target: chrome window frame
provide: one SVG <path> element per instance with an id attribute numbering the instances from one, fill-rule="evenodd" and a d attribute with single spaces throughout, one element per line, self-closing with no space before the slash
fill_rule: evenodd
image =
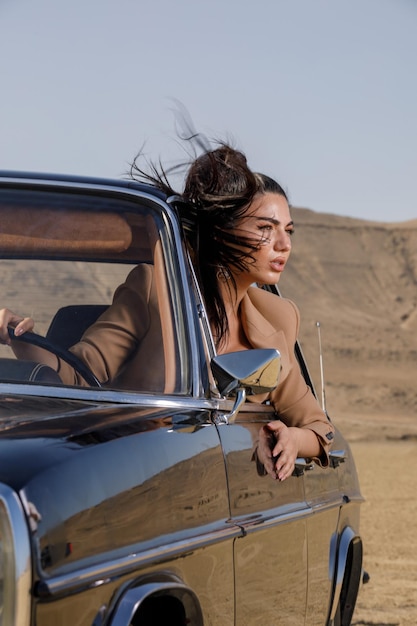
<path id="1" fill-rule="evenodd" d="M 177 332 L 178 350 L 181 371 L 180 376 L 186 378 L 187 391 L 175 395 L 175 397 L 189 397 L 198 398 L 202 396 L 204 386 L 200 369 L 202 347 L 201 338 L 197 337 L 197 313 L 194 296 L 189 285 L 189 267 L 184 254 L 183 239 L 177 214 L 159 191 L 151 187 L 130 181 L 122 181 L 69 177 L 28 175 L 25 179 L 7 172 L 3 177 L 0 171 L 0 189 L 13 189 L 17 191 L 74 192 L 105 196 L 135 203 L 142 203 L 159 212 L 159 216 L 166 229 L 161 235 L 161 241 L 166 271 L 167 281 L 169 285 L 173 308 L 173 322 Z M 113 400 L 123 402 L 124 392 L 111 391 Z M 17 383 L 14 388 L 19 394 L 24 390 Z"/>

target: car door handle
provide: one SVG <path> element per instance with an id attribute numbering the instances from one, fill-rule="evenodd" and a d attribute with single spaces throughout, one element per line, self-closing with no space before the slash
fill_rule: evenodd
<path id="1" fill-rule="evenodd" d="M 345 450 L 332 450 L 329 454 L 329 458 L 330 466 L 334 468 L 336 468 L 342 463 L 344 463 L 347 457 Z"/>
<path id="2" fill-rule="evenodd" d="M 309 471 L 314 469 L 314 462 L 306 460 L 305 458 L 297 457 L 295 461 L 295 466 L 293 471 L 292 476 L 301 476 L 303 475 L 305 471 Z"/>

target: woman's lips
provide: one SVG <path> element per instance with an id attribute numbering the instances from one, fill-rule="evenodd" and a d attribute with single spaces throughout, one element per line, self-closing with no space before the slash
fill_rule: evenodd
<path id="1" fill-rule="evenodd" d="M 271 267 L 274 271 L 281 272 L 283 271 L 285 266 L 286 260 L 283 258 L 277 258 L 270 262 Z"/>

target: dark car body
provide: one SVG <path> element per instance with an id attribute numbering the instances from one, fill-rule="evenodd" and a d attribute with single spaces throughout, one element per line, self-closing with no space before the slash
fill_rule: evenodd
<path id="1" fill-rule="evenodd" d="M 2 279 L 1 306 L 35 318 L 37 331 L 63 356 L 87 326 L 111 303 L 113 292 L 133 267 L 149 264 L 156 276 L 162 343 L 159 383 L 63 385 L 54 371 L 31 361 L 17 361 L 8 345 L 0 348 L 0 620 L 4 626 L 119 626 L 159 624 L 205 626 L 273 624 L 313 626 L 350 623 L 361 577 L 362 545 L 359 530 L 360 492 L 354 461 L 348 444 L 337 429 L 328 469 L 299 458 L 293 476 L 283 482 L 271 480 L 257 457 L 256 448 L 262 426 L 275 417 L 271 405 L 245 401 L 245 391 L 260 389 L 244 378 L 266 358 L 272 368 L 277 366 L 277 355 L 248 351 L 228 371 L 221 359 L 212 371 L 215 354 L 203 302 L 178 218 L 176 198 L 168 198 L 151 187 L 131 181 L 115 181 L 4 172 L 0 174 L 0 264 Z M 152 369 L 156 354 L 147 353 L 142 367 Z M 299 361 L 310 386 L 307 369 L 297 346 Z M 230 394 L 219 383 L 223 376 L 228 378 Z"/>

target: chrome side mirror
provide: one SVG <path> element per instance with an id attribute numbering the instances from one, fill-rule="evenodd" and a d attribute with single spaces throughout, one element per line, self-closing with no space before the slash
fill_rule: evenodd
<path id="1" fill-rule="evenodd" d="M 231 413 L 221 415 L 216 418 L 216 423 L 230 423 L 236 416 L 247 395 L 267 393 L 271 391 L 277 386 L 281 367 L 280 353 L 275 349 L 254 349 L 228 353 L 214 357 L 211 362 L 211 369 L 220 394 L 227 397 L 236 396 L 236 400 Z"/>

